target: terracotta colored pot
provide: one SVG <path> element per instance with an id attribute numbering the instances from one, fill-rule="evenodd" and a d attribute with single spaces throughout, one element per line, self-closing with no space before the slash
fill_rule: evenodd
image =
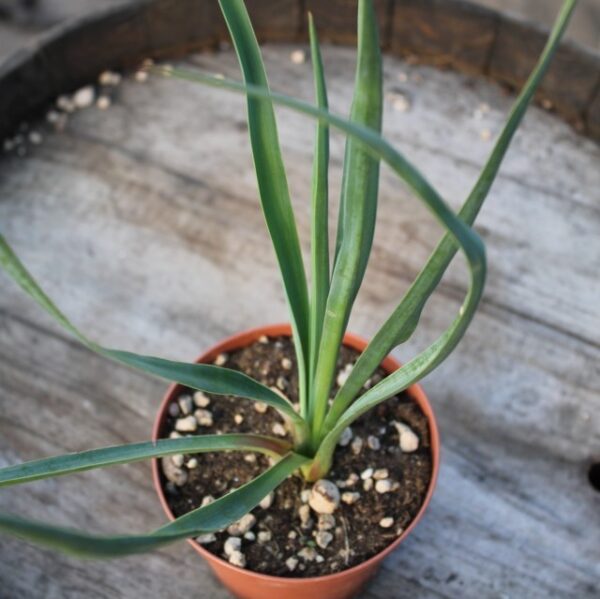
<path id="1" fill-rule="evenodd" d="M 335 574 L 309 578 L 288 578 L 265 575 L 236 567 L 211 553 L 193 540 L 187 540 L 197 552 L 205 558 L 216 575 L 233 594 L 240 599 L 348 599 L 354 596 L 377 571 L 385 557 L 398 547 L 422 517 L 433 493 L 439 469 L 439 435 L 434 413 L 422 388 L 418 385 L 413 385 L 406 391 L 420 407 L 428 419 L 432 460 L 432 476 L 425 499 L 415 518 L 399 537 L 384 550 L 361 564 Z M 271 337 L 291 335 L 290 326 L 281 324 L 261 327 L 237 334 L 215 345 L 196 360 L 200 363 L 211 363 L 219 353 L 227 352 L 245 347 L 264 335 Z M 153 440 L 159 439 L 167 415 L 167 408 L 170 402 L 182 392 L 182 386 L 173 383 L 169 388 L 163 400 L 155 422 L 152 436 Z M 174 519 L 161 485 L 159 470 L 159 461 L 155 459 L 152 464 L 154 484 L 165 512 L 170 519 Z M 358 336 L 346 334 L 343 344 L 358 351 L 363 351 L 368 343 Z M 393 358 L 388 356 L 380 365 L 389 373 L 398 369 L 401 365 Z"/>

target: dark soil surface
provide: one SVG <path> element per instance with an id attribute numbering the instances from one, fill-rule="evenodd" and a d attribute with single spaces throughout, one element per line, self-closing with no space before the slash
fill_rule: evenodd
<path id="1" fill-rule="evenodd" d="M 342 501 L 334 513 L 335 525 L 328 531 L 333 537 L 325 548 L 317 545 L 318 515 L 311 510 L 309 522 L 302 524 L 299 511 L 312 485 L 298 476 L 291 477 L 275 490 L 272 504 L 267 510 L 257 506 L 253 511 L 256 521 L 248 538 L 242 538 L 241 549 L 248 569 L 276 576 L 303 577 L 326 575 L 359 564 L 382 550 L 396 539 L 413 519 L 424 501 L 431 476 L 432 464 L 427 420 L 417 405 L 405 393 L 386 401 L 352 424 L 353 443 L 336 449 L 333 466 L 326 478 L 338 485 L 341 494 L 349 492 L 360 493 L 359 498 L 352 505 Z M 191 456 L 184 456 L 184 485 L 162 480 L 172 512 L 178 517 L 199 506 L 206 496 L 219 497 L 253 478 L 269 466 L 268 458 L 257 454 L 230 452 L 194 455 L 198 465 L 192 468 L 186 467 Z M 247 348 L 222 356 L 226 367 L 240 370 L 269 386 L 279 387 L 292 402 L 297 402 L 297 376 L 292 344 L 288 337 L 261 339 Z M 250 400 L 207 394 L 211 402 L 206 408 L 212 413 L 214 424 L 210 426 L 199 426 L 195 434 L 223 432 L 251 432 L 273 435 L 273 425 L 284 421 L 271 407 L 261 414 Z M 375 490 L 376 480 L 372 480 L 373 487 L 366 490 L 360 475 L 368 468 L 389 470 L 387 478 L 395 489 L 382 494 Z M 419 438 L 418 448 L 412 452 L 403 452 L 399 445 L 399 435 L 393 421 L 407 424 Z M 215 534 L 216 540 L 202 544 L 206 549 L 225 559 L 224 543 L 230 535 L 224 531 Z M 338 362 L 339 369 L 356 360 L 358 353 L 343 347 Z M 174 405 L 163 432 L 165 438 L 174 430 L 177 409 Z M 370 436 L 376 437 L 382 446 L 374 450 L 366 443 Z M 393 518 L 393 523 L 388 529 L 379 525 L 383 518 Z M 371 379 L 373 385 L 386 375 L 381 369 Z M 361 450 L 356 454 L 357 436 L 364 442 Z M 192 395 L 192 391 L 184 391 L 181 395 Z"/>

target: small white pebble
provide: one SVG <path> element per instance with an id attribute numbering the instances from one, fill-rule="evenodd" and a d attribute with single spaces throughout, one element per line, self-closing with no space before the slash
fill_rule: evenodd
<path id="1" fill-rule="evenodd" d="M 177 403 L 183 415 L 187 416 L 192 413 L 193 405 L 193 401 L 191 396 L 187 395 L 183 395 L 179 397 L 179 398 Z"/>
<path id="2" fill-rule="evenodd" d="M 279 376 L 276 381 L 276 387 L 279 389 L 283 391 L 287 388 L 288 384 L 288 381 L 283 376 Z"/>
<path id="3" fill-rule="evenodd" d="M 119 73 L 107 70 L 101 73 L 98 80 L 100 85 L 107 86 L 116 86 L 120 84 L 121 80 L 121 76 Z"/>
<path id="4" fill-rule="evenodd" d="M 384 480 L 377 480 L 375 484 L 375 489 L 377 493 L 383 494 L 387 493 L 391 491 L 393 485 L 391 480 L 387 479 L 382 479 Z"/>
<path id="5" fill-rule="evenodd" d="M 169 434 L 169 438 L 172 439 L 182 438 L 183 436 L 179 433 L 177 431 L 173 431 Z"/>
<path id="6" fill-rule="evenodd" d="M 65 95 L 62 95 L 57 98 L 56 102 L 56 106 L 61 110 L 68 113 L 72 113 L 76 110 L 76 106 L 73 100 L 69 96 Z"/>
<path id="7" fill-rule="evenodd" d="M 176 466 L 172 459 L 169 457 L 164 457 L 161 461 L 162 470 L 166 478 L 172 483 L 177 486 L 181 486 L 185 484 L 188 479 L 188 473 L 184 470 Z"/>
<path id="8" fill-rule="evenodd" d="M 359 475 L 355 473 L 351 473 L 348 477 L 345 482 L 347 486 L 351 487 L 355 485 L 360 479 Z"/>
<path id="9" fill-rule="evenodd" d="M 267 404 L 263 402 L 258 401 L 254 403 L 254 409 L 259 413 L 264 414 L 267 410 L 268 406 Z"/>
<path id="10" fill-rule="evenodd" d="M 368 478 L 370 479 L 366 479 L 363 483 L 363 490 L 365 491 L 369 491 L 373 488 L 374 482 L 372 478 Z"/>
<path id="11" fill-rule="evenodd" d="M 198 409 L 194 411 L 194 416 L 200 426 L 213 426 L 213 417 L 212 413 L 208 410 L 204 409 Z"/>
<path id="12" fill-rule="evenodd" d="M 244 534 L 244 539 L 248 540 L 248 541 L 252 542 L 256 540 L 256 536 L 254 532 L 250 531 L 249 531 Z"/>
<path id="13" fill-rule="evenodd" d="M 258 534 L 258 539 L 259 543 L 264 543 L 269 542 L 272 538 L 272 533 L 269 531 L 259 531 Z"/>
<path id="14" fill-rule="evenodd" d="M 229 557 L 228 561 L 231 564 L 238 567 L 243 568 L 246 566 L 246 559 L 243 553 L 239 551 L 234 551 Z"/>
<path id="15" fill-rule="evenodd" d="M 355 503 L 359 500 L 360 496 L 361 495 L 357 492 L 344 492 L 341 497 L 341 501 L 345 503 L 346 504 L 351 505 Z"/>
<path id="16" fill-rule="evenodd" d="M 367 439 L 367 444 L 369 448 L 375 451 L 379 450 L 381 448 L 381 444 L 379 438 L 373 435 L 369 435 Z"/>
<path id="17" fill-rule="evenodd" d="M 275 435 L 284 437 L 287 433 L 285 427 L 280 423 L 274 423 L 272 427 L 272 431 Z"/>
<path id="18" fill-rule="evenodd" d="M 216 541 L 216 535 L 213 533 L 207 533 L 196 537 L 195 541 L 202 545 L 211 543 L 215 541 Z"/>
<path id="19" fill-rule="evenodd" d="M 352 428 L 348 427 L 343 430 L 343 431 L 338 442 L 338 445 L 342 447 L 349 445 L 352 440 L 353 436 Z"/>
<path id="20" fill-rule="evenodd" d="M 180 432 L 193 432 L 197 430 L 198 422 L 194 416 L 188 416 L 186 417 L 177 419 L 175 423 L 175 429 Z"/>
<path id="21" fill-rule="evenodd" d="M 100 95 L 96 101 L 96 105 L 98 109 L 102 110 L 106 110 L 111 107 L 112 102 L 110 97 L 105 95 Z"/>
<path id="22" fill-rule="evenodd" d="M 546 110 L 552 110 L 554 106 L 553 102 L 547 98 L 543 98 L 541 102 L 541 106 Z"/>
<path id="23" fill-rule="evenodd" d="M 345 384 L 348 379 L 353 368 L 353 364 L 347 363 L 341 370 L 337 376 L 336 380 L 337 386 L 341 387 Z"/>
<path id="24" fill-rule="evenodd" d="M 138 83 L 143 83 L 147 81 L 149 77 L 148 72 L 144 70 L 140 70 L 135 73 L 134 77 L 135 81 L 140 82 Z"/>
<path id="25" fill-rule="evenodd" d="M 309 501 L 311 492 L 310 489 L 306 489 L 301 492 L 301 500 L 303 503 L 307 503 Z"/>
<path id="26" fill-rule="evenodd" d="M 374 469 L 370 467 L 366 469 L 360 474 L 360 476 L 362 480 L 366 480 L 372 477 L 374 473 Z"/>
<path id="27" fill-rule="evenodd" d="M 225 542 L 223 546 L 223 550 L 227 556 L 231 555 L 235 551 L 239 551 L 242 547 L 242 540 L 238 537 L 229 537 Z"/>
<path id="28" fill-rule="evenodd" d="M 340 494 L 336 485 L 332 482 L 326 479 L 322 479 L 315 482 L 311 490 L 309 501 L 310 506 L 317 514 L 329 514 L 333 513 L 339 504 L 340 500 Z"/>
<path id="29" fill-rule="evenodd" d="M 296 567 L 298 566 L 299 560 L 293 556 L 288 558 L 285 562 L 286 566 L 287 567 L 289 571 L 295 571 Z"/>
<path id="30" fill-rule="evenodd" d="M 320 514 L 318 519 L 317 528 L 320 530 L 332 530 L 335 526 L 335 517 L 330 514 Z"/>
<path id="31" fill-rule="evenodd" d="M 242 536 L 252 528 L 256 523 L 256 517 L 252 514 L 248 513 L 236 522 L 230 525 L 227 529 L 228 533 L 233 536 Z"/>
<path id="32" fill-rule="evenodd" d="M 47 122 L 51 124 L 55 124 L 59 121 L 60 117 L 60 113 L 54 110 L 49 110 L 47 114 L 46 113 L 46 118 Z"/>
<path id="33" fill-rule="evenodd" d="M 333 539 L 333 535 L 326 531 L 322 530 L 318 531 L 315 537 L 316 544 L 321 548 L 324 549 L 330 544 Z"/>
<path id="34" fill-rule="evenodd" d="M 410 100 L 403 94 L 398 94 L 393 98 L 392 103 L 394 110 L 404 113 L 410 110 L 411 106 Z"/>
<path id="35" fill-rule="evenodd" d="M 198 467 L 198 459 L 196 458 L 191 458 L 187 461 L 186 465 L 188 469 L 194 469 Z"/>
<path id="36" fill-rule="evenodd" d="M 72 99 L 74 104 L 78 109 L 82 109 L 86 108 L 90 106 L 94 103 L 95 97 L 95 91 L 93 86 L 86 86 L 76 91 Z"/>
<path id="37" fill-rule="evenodd" d="M 249 453 L 251 454 L 245 454 L 244 457 L 244 461 L 246 461 L 248 463 L 255 463 L 257 458 L 255 454 Z"/>
<path id="38" fill-rule="evenodd" d="M 360 437 L 356 436 L 352 441 L 351 445 L 351 449 L 354 455 L 359 455 L 361 452 L 363 445 L 363 439 Z"/>
<path id="39" fill-rule="evenodd" d="M 35 131 L 31 131 L 29 134 L 29 141 L 34 145 L 38 145 L 42 143 L 43 142 L 43 138 L 41 134 L 39 132 Z"/>
<path id="40" fill-rule="evenodd" d="M 182 466 L 184 462 L 184 458 L 183 454 L 175 454 L 171 456 L 172 463 L 173 462 L 178 468 L 182 467 Z"/>
<path id="41" fill-rule="evenodd" d="M 322 555 L 318 554 L 316 555 L 315 561 L 318 563 L 322 563 L 324 561 L 324 557 Z"/>
<path id="42" fill-rule="evenodd" d="M 258 342 L 262 344 L 267 344 L 269 341 L 268 337 L 266 335 L 262 335 L 258 338 Z"/>
<path id="43" fill-rule="evenodd" d="M 390 517 L 383 517 L 379 522 L 379 526 L 386 529 L 392 527 L 394 523 L 394 518 Z"/>
<path id="44" fill-rule="evenodd" d="M 285 370 L 291 370 L 292 366 L 292 362 L 289 358 L 285 357 L 281 359 L 281 367 Z"/>
<path id="45" fill-rule="evenodd" d="M 317 557 L 318 553 L 317 552 L 313 547 L 307 546 L 300 550 L 297 555 L 303 559 L 307 561 L 315 561 Z"/>
<path id="46" fill-rule="evenodd" d="M 180 412 L 179 407 L 177 403 L 174 402 L 168 405 L 168 412 L 171 417 L 175 417 L 179 416 Z"/>
<path id="47" fill-rule="evenodd" d="M 408 453 L 413 452 L 419 447 L 419 438 L 410 427 L 403 423 L 394 421 L 393 423 L 399 435 L 399 444 L 402 451 Z"/>
<path id="48" fill-rule="evenodd" d="M 208 495 L 202 498 L 201 507 L 205 507 L 205 506 L 210 504 L 214 502 L 216 500 L 215 499 L 212 495 Z"/>
<path id="49" fill-rule="evenodd" d="M 239 414 L 235 414 L 234 417 L 234 422 L 239 425 L 243 423 L 244 419 L 243 415 Z"/>
<path id="50" fill-rule="evenodd" d="M 193 396 L 193 399 L 196 406 L 200 408 L 206 408 L 210 403 L 210 399 L 204 392 L 200 391 L 196 391 Z"/>
<path id="51" fill-rule="evenodd" d="M 298 535 L 296 531 L 294 530 L 290 530 L 288 534 L 288 538 L 294 540 L 292 539 L 296 539 Z"/>
<path id="52" fill-rule="evenodd" d="M 302 524 L 306 526 L 310 522 L 311 518 L 310 513 L 310 509 L 309 505 L 305 504 L 304 504 L 299 507 L 298 512 L 300 519 Z"/>
<path id="53" fill-rule="evenodd" d="M 374 470 L 373 477 L 376 480 L 381 480 L 385 479 L 389 477 L 389 472 L 387 468 L 384 468 L 380 469 Z"/>
<path id="54" fill-rule="evenodd" d="M 480 136 L 481 140 L 485 141 L 489 141 L 492 137 L 492 133 L 490 129 L 489 128 L 485 128 L 480 131 Z"/>
<path id="55" fill-rule="evenodd" d="M 216 356 L 216 357 L 213 363 L 214 365 L 218 366 L 222 366 L 226 363 L 228 359 L 228 355 L 225 353 L 221 353 Z"/>
<path id="56" fill-rule="evenodd" d="M 303 64 L 306 60 L 306 54 L 303 50 L 299 50 L 299 49 L 291 52 L 290 57 L 291 62 L 294 64 Z"/>
<path id="57" fill-rule="evenodd" d="M 259 505 L 261 508 L 266 509 L 270 508 L 273 502 L 274 498 L 274 494 L 275 493 L 271 492 L 266 496 L 261 501 Z"/>

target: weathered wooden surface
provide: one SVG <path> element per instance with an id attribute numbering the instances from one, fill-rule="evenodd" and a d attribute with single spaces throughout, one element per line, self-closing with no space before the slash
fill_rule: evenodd
<path id="1" fill-rule="evenodd" d="M 160 58 L 186 55 L 190 51 L 214 47 L 229 39 L 217 2 L 210 0 L 130 0 L 123 4 L 104 4 L 102 9 L 62 25 L 0 66 L 0 137 L 12 134 L 15 123 L 44 108 L 59 94 L 74 89 L 107 68 L 131 68 L 146 58 Z M 394 54 L 483 75 L 512 86 L 522 85 L 546 40 L 547 33 L 531 22 L 463 0 L 375 0 L 381 32 L 382 45 Z M 580 131 L 596 139 L 600 137 L 595 99 L 600 92 L 600 54 L 569 43 L 563 43 L 538 96 Z M 351 43 L 355 38 L 356 0 L 335 0 L 326 3 L 309 0 L 247 0 L 248 10 L 260 41 L 294 41 L 306 38 L 306 8 L 314 11 L 322 39 L 342 43 Z"/>
<path id="2" fill-rule="evenodd" d="M 587 484 L 587 467 L 600 457 L 600 312 L 599 303 L 600 149 L 545 112 L 531 110 L 477 225 L 488 244 L 490 278 L 479 314 L 455 354 L 423 383 L 438 413 L 443 443 L 441 478 L 428 514 L 402 547 L 390 557 L 362 598 L 598 597 L 600 573 L 600 495 Z M 64 134 L 52 134 L 26 159 L 6 158 L 0 162 L 0 222 L 5 235 L 63 309 L 90 335 L 110 345 L 187 360 L 220 337 L 251 326 L 287 318 L 273 255 L 258 205 L 246 130 L 243 98 L 179 82 L 154 79 L 145 84 L 125 82 L 116 103 L 105 113 L 92 108 L 75 115 Z M 0 279 L 0 463 L 5 464 L 68 451 L 147 438 L 165 385 L 93 356 L 61 331 L 2 275 Z M 386 58 L 386 92 L 402 90 L 411 97 L 411 110 L 398 113 L 387 99 L 385 129 L 390 139 L 420 166 L 455 208 L 468 191 L 492 143 L 481 138 L 484 128 L 497 133 L 511 101 L 490 83 Z M 79 562 L 0 536 L 0 596 L 10 598 L 227 597 L 185 542 L 146 556 L 106 562 Z M 148 530 L 164 521 L 146 463 L 0 491 L 0 509 L 100 531 Z M 369 337 L 388 314 L 440 235 L 439 228 L 388 170 L 383 168 L 379 219 L 372 261 L 350 326 Z M 301 234 L 307 240 L 312 124 L 296 114 L 281 112 L 280 127 Z M 443 329 L 460 305 L 466 279 L 459 259 L 424 314 L 418 336 L 396 354 L 403 360 Z M 312 88 L 309 64 L 294 65 L 288 60 L 291 47 L 267 46 L 265 52 L 274 88 L 308 98 Z M 333 110 L 347 111 L 355 62 L 352 50 L 327 46 L 324 51 Z M 204 69 L 237 76 L 236 61 L 230 52 L 189 59 Z M 337 198 L 344 141 L 336 135 L 332 143 L 332 195 Z"/>

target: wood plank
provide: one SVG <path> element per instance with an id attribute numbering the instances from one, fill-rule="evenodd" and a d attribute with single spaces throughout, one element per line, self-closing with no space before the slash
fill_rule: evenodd
<path id="1" fill-rule="evenodd" d="M 540 109 L 531 110 L 478 225 L 487 242 L 490 270 L 486 296 L 470 331 L 451 358 L 424 382 L 438 413 L 444 450 L 440 484 L 425 519 L 361 596 L 370 599 L 397 597 L 596 597 L 600 558 L 597 536 L 600 497 L 586 482 L 586 468 L 600 456 L 600 309 L 597 304 L 599 197 L 598 148 Z M 189 360 L 212 342 L 236 330 L 285 318 L 285 306 L 273 255 L 258 206 L 241 97 L 178 82 L 153 78 L 146 85 L 126 80 L 108 112 L 91 109 L 75 114 L 64 134 L 44 132 L 45 142 L 24 159 L 4 157 L 0 163 L 0 217 L 3 233 L 68 314 L 91 335 L 109 345 Z M 7 280 L 0 275 L 0 463 L 148 437 L 164 384 L 103 361 L 78 347 Z M 467 191 L 492 144 L 480 134 L 485 127 L 496 133 L 510 102 L 494 84 L 387 58 L 385 133 L 419 165 L 455 207 Z M 79 562 L 0 536 L 0 586 L 7 597 L 52 597 L 227 596 L 191 549 L 183 543 L 146 556 L 106 562 Z M 163 521 L 145 463 L 0 492 L 0 509 L 103 531 L 142 531 Z M 373 259 L 350 328 L 369 337 L 392 308 L 440 234 L 438 226 L 385 168 Z M 307 240 L 310 163 L 314 125 L 296 114 L 278 111 L 285 155 L 302 239 Z M 418 335 L 395 354 L 405 360 L 440 332 L 459 308 L 466 278 L 460 265 L 450 271 L 422 319 Z M 294 46 L 264 48 L 273 87 L 310 99 L 311 66 L 288 61 Z M 349 49 L 325 46 L 324 55 L 333 109 L 346 114 L 350 100 L 355 56 Z M 232 52 L 199 56 L 185 63 L 237 77 L 238 67 Z M 338 196 L 344 140 L 336 135 L 332 141 L 332 198 Z M 394 110 L 393 99 L 401 91 L 411 100 L 408 112 Z"/>
<path id="2" fill-rule="evenodd" d="M 391 50 L 402 56 L 413 54 L 424 60 L 443 66 L 454 66 L 469 72 L 480 73 L 486 69 L 495 38 L 498 13 L 461 0 L 399 0 L 394 3 Z"/>
<path id="3" fill-rule="evenodd" d="M 318 0 L 306 0 L 306 11 L 312 12 L 319 35 L 320 40 L 335 43 L 355 45 L 357 38 L 357 0 L 335 0 L 325 3 Z M 378 22 L 382 47 L 388 47 L 391 22 L 390 22 L 393 0 L 375 0 L 374 5 Z M 306 22 L 303 23 L 306 29 Z"/>
<path id="4" fill-rule="evenodd" d="M 597 54 L 584 51 L 570 44 L 563 44 L 557 52 L 537 95 L 548 100 L 570 121 L 583 127 L 583 115 L 600 80 L 600 59 Z M 547 32 L 541 28 L 504 16 L 500 20 L 496 42 L 489 68 L 490 75 L 495 79 L 513 85 L 522 86 L 535 63 L 535 59 L 542 51 L 547 39 Z"/>

